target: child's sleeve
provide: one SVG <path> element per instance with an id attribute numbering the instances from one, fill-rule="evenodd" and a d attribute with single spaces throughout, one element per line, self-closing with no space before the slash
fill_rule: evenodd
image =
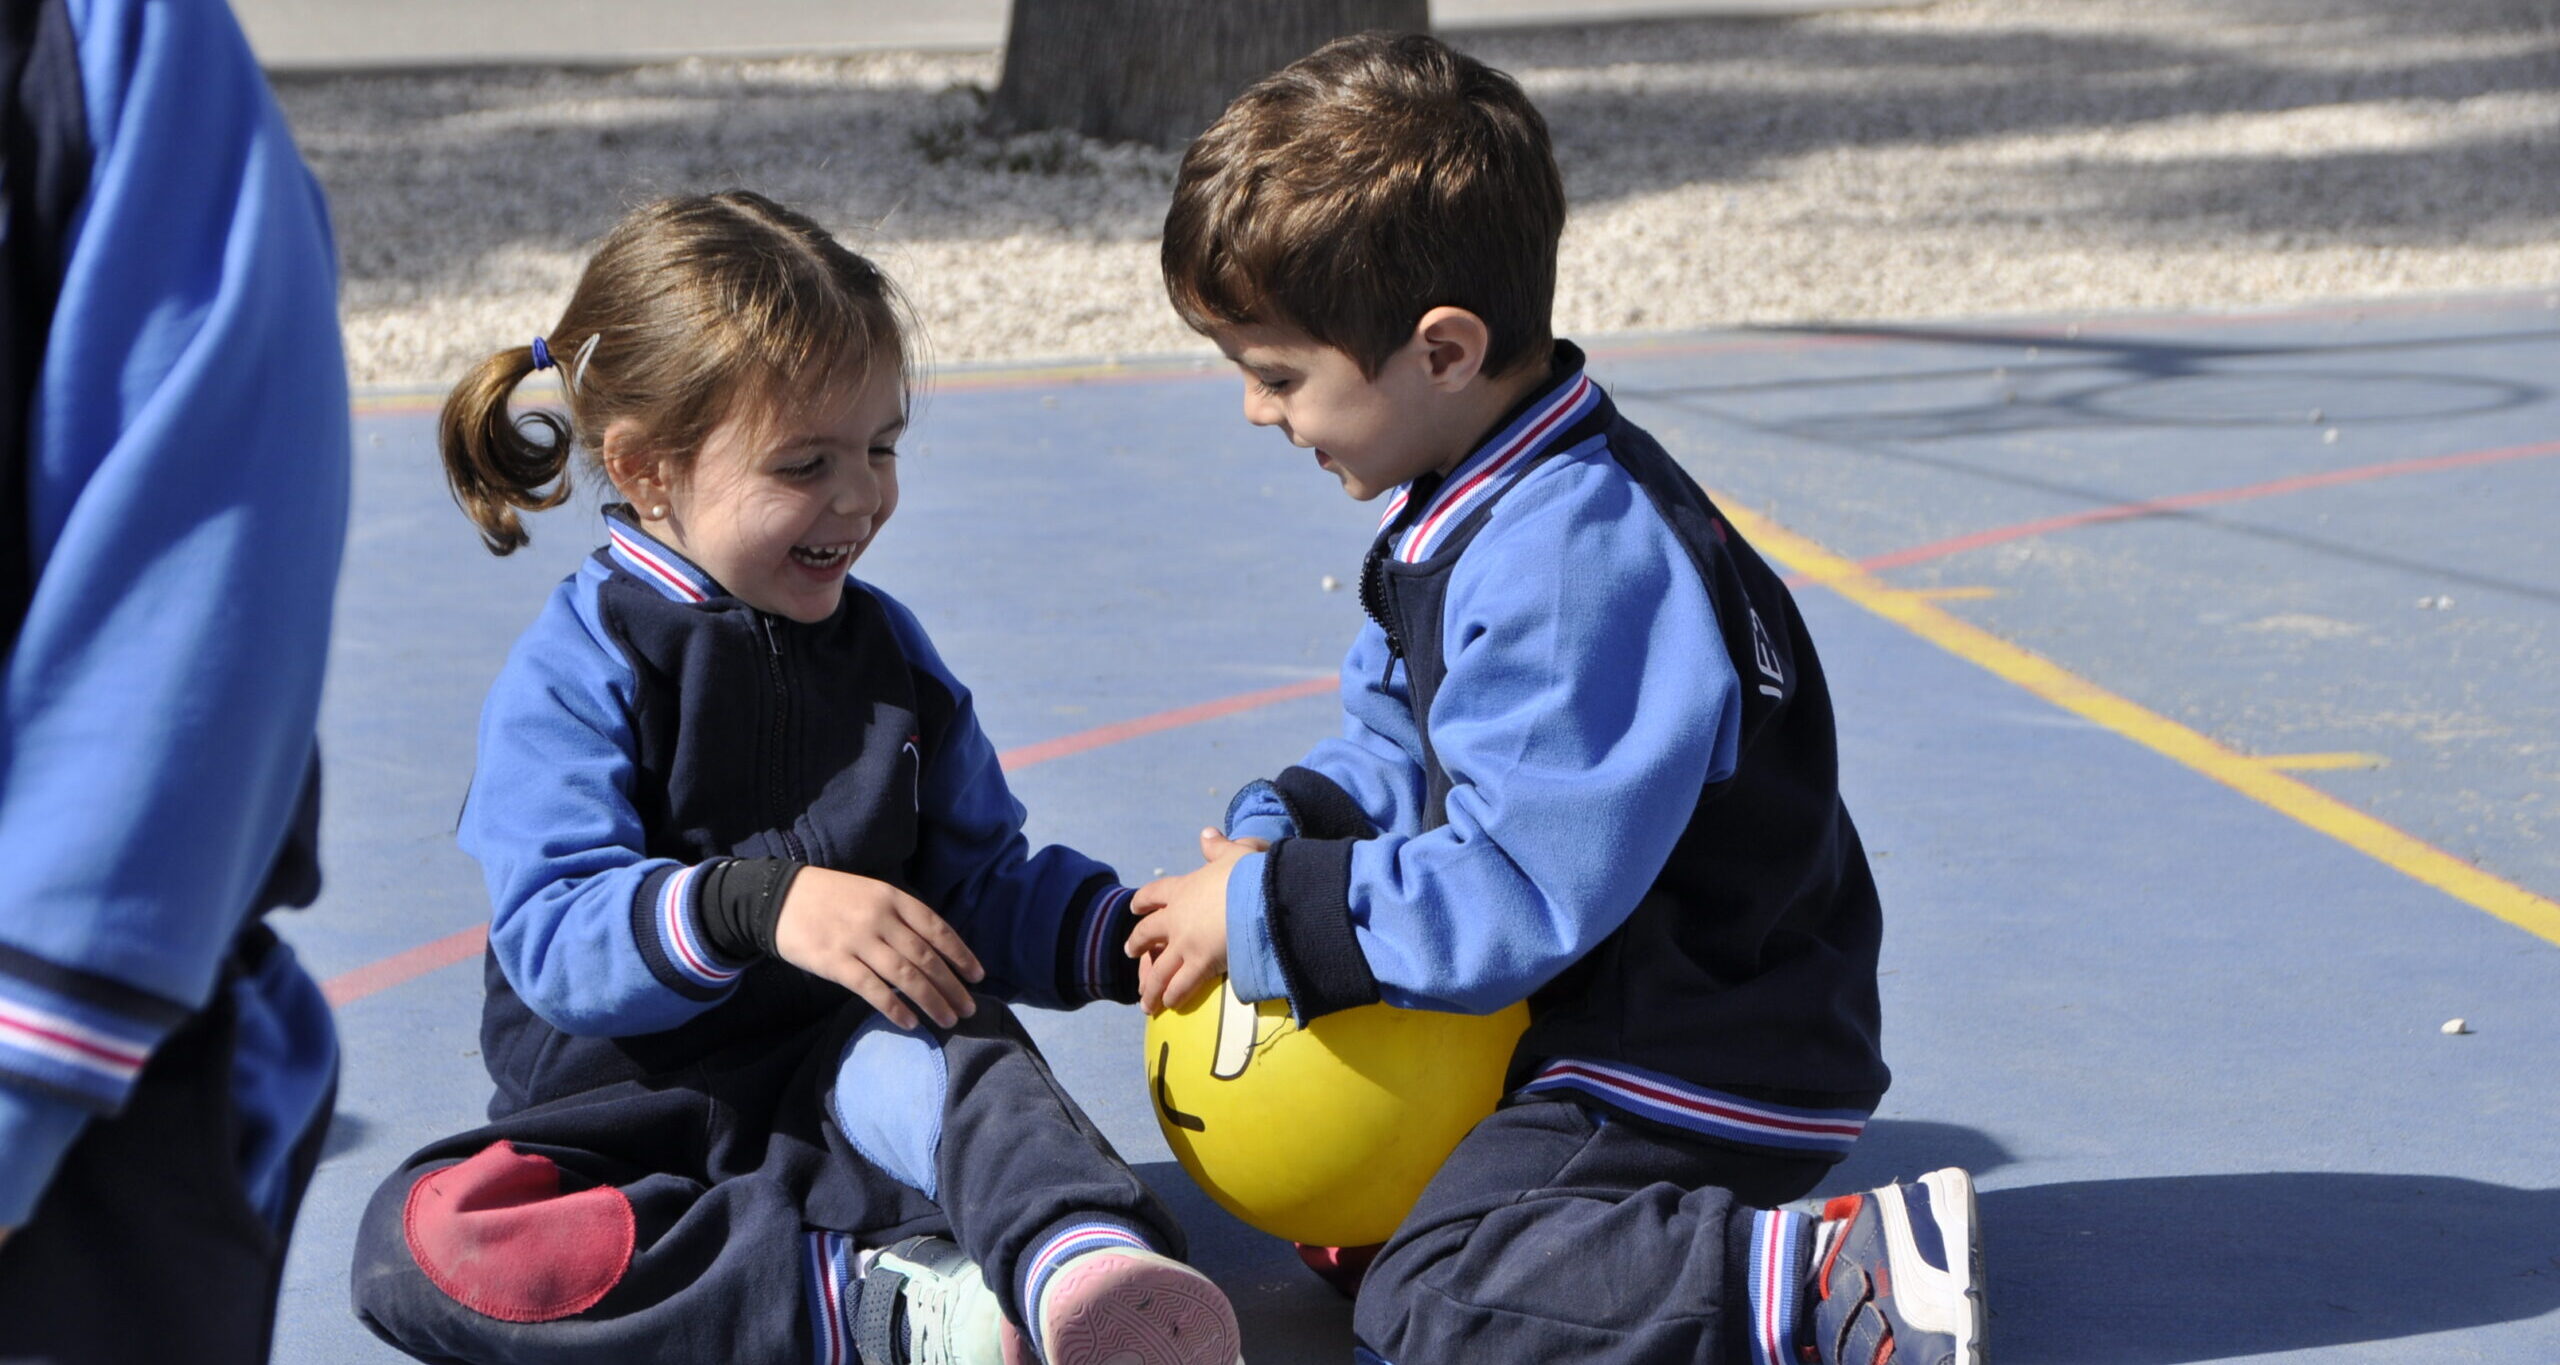
<path id="1" fill-rule="evenodd" d="M 212 996 L 221 963 L 274 868 L 308 773 L 347 505 L 349 425 L 326 210 L 236 26 L 219 4 L 72 4 L 77 73 L 52 65 L 11 86 L 11 188 L 39 190 L 5 206 L 9 269 L 0 289 L 8 375 L 12 489 L 3 504 L 22 572 L 0 633 L 8 638 L 0 710 L 0 1227 L 24 1219 L 87 1119 L 119 1110 L 162 1041 Z M 72 216 L 51 220 L 55 192 L 78 195 Z"/>
<path id="2" fill-rule="evenodd" d="M 1452 780 L 1444 824 L 1426 833 L 1389 829 L 1369 838 L 1291 838 L 1239 862 L 1229 881 L 1230 977 L 1244 999 L 1287 998 L 1300 1019 L 1375 1000 L 1408 1007 L 1488 1012 L 1524 998 L 1615 931 L 1658 876 L 1708 783 L 1730 776 L 1738 756 L 1739 684 L 1720 636 L 1711 600 L 1687 553 L 1641 491 L 1602 456 L 1558 459 L 1511 493 L 1451 581 L 1442 630 L 1449 665 L 1429 717 L 1435 755 Z"/>
<path id="3" fill-rule="evenodd" d="M 1031 849 L 1021 829 L 1027 813 L 1008 788 L 995 750 L 975 718 L 973 695 L 951 673 L 910 611 L 874 589 L 911 661 L 926 682 L 948 693 L 950 716 L 925 758 L 918 791 L 920 829 L 910 891 L 954 925 L 989 970 L 984 988 L 1001 997 L 1047 1007 L 1070 1007 L 1102 999 L 1130 1003 L 1137 999 L 1137 964 L 1121 950 L 1136 923 L 1129 911 L 1131 893 L 1111 868 L 1064 845 Z"/>
<path id="4" fill-rule="evenodd" d="M 566 1033 L 626 1037 L 678 1027 L 728 996 L 746 962 L 744 953 L 719 951 L 705 927 L 706 912 L 731 870 L 748 866 L 727 858 L 689 864 L 646 854 L 646 835 L 632 796 L 631 674 L 621 655 L 578 613 L 574 579 L 553 596 L 542 617 L 518 643 L 488 696 L 479 733 L 479 763 L 461 821 L 460 842 L 482 865 L 493 905 L 490 946 L 513 988 L 540 1017 Z"/>
<path id="5" fill-rule="evenodd" d="M 1357 635 L 1341 669 L 1342 732 L 1319 743 L 1301 762 L 1272 779 L 1249 782 L 1231 802 L 1223 824 L 1230 838 L 1360 838 L 1383 832 L 1419 832 L 1424 785 L 1420 743 L 1399 671 L 1392 671 L 1386 634 L 1371 622 Z"/>

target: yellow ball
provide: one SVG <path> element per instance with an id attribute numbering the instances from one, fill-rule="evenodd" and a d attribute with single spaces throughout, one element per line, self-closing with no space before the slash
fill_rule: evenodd
<path id="1" fill-rule="evenodd" d="M 1247 1224 L 1288 1240 L 1315 1245 L 1360 1246 L 1384 1241 L 1403 1219 L 1457 1142 L 1496 1106 L 1515 1044 L 1529 1022 L 1525 1003 L 1484 1017 L 1370 1005 L 1329 1014 L 1300 1030 L 1283 1000 L 1244 1003 L 1223 979 L 1181 1008 L 1164 1010 L 1149 1021 L 1146 1038 L 1148 1076 L 1159 1126 L 1184 1169 L 1219 1204 Z"/>

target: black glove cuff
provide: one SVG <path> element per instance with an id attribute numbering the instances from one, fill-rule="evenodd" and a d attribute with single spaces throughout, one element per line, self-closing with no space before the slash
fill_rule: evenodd
<path id="1" fill-rule="evenodd" d="M 805 864 L 778 858 L 732 859 L 712 865 L 702 875 L 699 902 L 704 937 L 714 951 L 732 961 L 749 961 L 774 955 L 776 927 L 789 887 Z"/>

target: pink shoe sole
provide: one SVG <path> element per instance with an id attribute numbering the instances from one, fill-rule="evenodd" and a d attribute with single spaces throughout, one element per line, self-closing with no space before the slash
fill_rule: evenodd
<path id="1" fill-rule="evenodd" d="M 1081 1255 L 1056 1272 L 1042 1294 L 1043 1346 L 1048 1365 L 1235 1365 L 1240 1356 L 1240 1333 L 1230 1302 L 1211 1281 L 1186 1265 L 1155 1254 L 1114 1248 Z"/>

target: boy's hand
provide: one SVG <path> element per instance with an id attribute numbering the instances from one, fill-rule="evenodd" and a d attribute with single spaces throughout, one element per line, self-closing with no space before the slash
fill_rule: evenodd
<path id="1" fill-rule="evenodd" d="M 856 992 L 898 1028 L 916 1028 L 917 1018 L 909 1000 L 944 1029 L 975 1012 L 974 1000 L 962 981 L 982 981 L 985 971 L 956 930 L 922 902 L 883 881 L 810 866 L 800 871 L 790 886 L 775 926 L 775 950 L 785 961 Z"/>
<path id="2" fill-rule="evenodd" d="M 1141 958 L 1140 1005 L 1150 1015 L 1188 1000 L 1210 980 L 1223 974 L 1227 967 L 1226 884 L 1235 863 L 1248 853 L 1268 850 L 1267 840 L 1230 840 L 1215 829 L 1204 829 L 1200 837 L 1204 866 L 1190 873 L 1156 879 L 1136 891 L 1130 908 L 1140 919 L 1125 948 L 1128 955 Z"/>

